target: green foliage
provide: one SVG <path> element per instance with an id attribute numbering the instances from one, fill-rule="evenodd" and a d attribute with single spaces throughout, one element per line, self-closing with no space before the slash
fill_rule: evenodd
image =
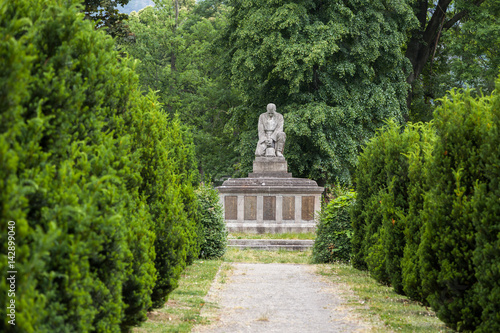
<path id="1" fill-rule="evenodd" d="M 133 40 L 133 33 L 132 35 L 126 22 L 129 17 L 125 14 L 119 13 L 117 7 L 126 5 L 131 0 L 83 0 L 83 2 L 85 17 L 94 21 L 96 25 L 95 28 L 103 28 L 110 36 L 125 40 Z"/>
<path id="2" fill-rule="evenodd" d="M 316 232 L 317 234 L 313 249 L 313 262 L 320 263 L 334 262 L 336 261 L 349 262 L 351 257 L 351 244 L 352 230 L 349 212 L 350 205 L 355 201 L 356 196 L 356 192 L 347 192 L 344 196 L 340 196 L 329 202 L 327 206 L 322 211 L 319 217 L 319 224 Z"/>
<path id="3" fill-rule="evenodd" d="M 210 184 L 201 184 L 196 192 L 197 199 L 200 212 L 201 225 L 203 230 L 203 241 L 200 252 L 200 258 L 205 259 L 219 258 L 223 256 L 226 251 L 227 243 L 227 237 L 228 233 L 223 215 L 223 208 L 219 198 L 218 191 L 213 188 Z"/>
<path id="4" fill-rule="evenodd" d="M 16 220 L 16 268 L 19 278 L 16 282 L 16 326 L 6 326 L 8 318 L 2 310 L 2 328 L 30 332 L 77 331 L 115 331 L 144 319 L 151 301 L 148 290 L 154 282 L 153 251 L 151 247 L 154 237 L 151 231 L 146 206 L 135 188 L 140 181 L 136 157 L 130 149 L 130 139 L 122 134 L 124 123 L 119 114 L 126 111 L 134 76 L 126 64 L 120 66 L 117 62 L 112 40 L 95 31 L 91 23 L 84 20 L 79 8 L 70 2 L 44 1 L 2 1 L 0 5 L 3 61 L 1 79 L 3 108 L 1 133 L 2 165 L 2 191 L 6 196 L 2 203 L 2 221 Z M 2 265 L 6 262 L 6 224 L 2 224 Z M 133 316 L 123 310 L 128 307 L 136 309 Z M 124 291 L 134 293 L 135 297 L 123 297 Z M 140 244 L 135 234 L 142 236 Z"/>
<path id="5" fill-rule="evenodd" d="M 321 2 L 309 0 L 305 1 L 234 0 L 228 3 L 232 8 L 225 34 L 221 38 L 221 46 L 225 48 L 226 73 L 244 97 L 244 106 L 232 109 L 230 126 L 240 132 L 241 142 L 239 148 L 245 172 L 250 169 L 257 135 L 256 126 L 259 114 L 265 111 L 265 105 L 271 101 L 278 106 L 278 112 L 284 113 L 287 138 L 286 156 L 293 173 L 299 176 L 312 178 L 329 183 L 337 182 L 350 183 L 360 147 L 371 137 L 386 118 L 396 118 L 400 123 L 406 113 L 406 96 L 408 88 L 404 71 L 408 63 L 401 51 L 408 31 L 416 22 L 410 5 L 405 1 L 337 1 Z"/>
<path id="6" fill-rule="evenodd" d="M 402 131 L 396 123 L 392 121 L 370 141 L 360 156 L 357 174 L 357 190 L 359 194 L 357 202 L 353 210 L 353 227 L 354 231 L 353 246 L 356 251 L 354 265 L 359 268 L 368 268 L 372 276 L 382 283 L 391 284 L 397 293 L 403 293 L 403 274 L 402 261 L 407 245 L 406 236 L 413 239 L 414 234 L 409 234 L 407 230 L 415 231 L 415 226 L 407 223 L 419 223 L 414 221 L 417 217 L 408 217 L 410 211 L 414 213 L 418 206 L 419 195 L 422 194 L 418 183 L 419 179 L 415 169 L 421 165 L 421 158 L 422 150 L 429 145 L 429 141 L 432 137 L 430 125 L 414 124 L 407 124 L 406 128 Z M 412 199 L 417 201 L 414 207 L 410 207 L 410 193 Z M 416 181 L 415 188 L 411 187 L 411 181 Z M 414 250 L 415 246 L 409 248 Z"/>
<path id="7" fill-rule="evenodd" d="M 491 332 L 500 331 L 500 220 L 500 124 L 500 99 L 498 95 L 500 88 L 500 80 L 496 79 L 497 88 L 491 102 L 491 122 L 484 121 L 482 125 L 484 132 L 484 143 L 480 148 L 478 152 L 481 159 L 481 165 L 483 169 L 484 182 L 475 185 L 474 194 L 471 200 L 473 211 L 472 220 L 477 231 L 475 238 L 476 246 L 473 259 L 477 281 L 475 288 L 475 293 L 482 310 L 481 320 L 476 332 Z"/>
<path id="8" fill-rule="evenodd" d="M 489 94 L 495 89 L 495 81 L 500 63 L 500 45 L 497 37 L 500 32 L 500 2 L 496 0 L 480 1 L 473 1 L 455 0 L 448 6 L 444 20 L 430 44 L 430 53 L 421 74 L 412 84 L 412 96 L 410 114 L 410 121 L 430 121 L 434 110 L 440 103 L 439 99 L 446 95 L 447 91 L 456 87 L 473 89 L 472 95 Z M 429 2 L 428 12 L 435 12 L 442 9 L 436 6 L 437 2 Z M 427 25 L 431 16 L 427 15 Z M 452 20 L 455 24 L 449 24 Z M 423 56 L 426 52 L 420 52 Z"/>
<path id="9" fill-rule="evenodd" d="M 121 48 L 140 61 L 137 68 L 141 84 L 145 90 L 151 89 L 158 92 L 159 100 L 170 114 L 177 113 L 181 121 L 195 129 L 193 136 L 199 161 L 200 171 L 214 180 L 231 175 L 236 156 L 232 146 L 234 134 L 230 128 L 224 129 L 227 122 L 227 110 L 239 103 L 238 95 L 228 82 L 220 76 L 217 63 L 221 50 L 212 47 L 213 42 L 217 37 L 225 24 L 225 7 L 213 1 L 202 1 L 195 4 L 188 2 L 181 6 L 178 19 L 176 21 L 174 8 L 166 3 L 158 1 L 156 6 L 146 8 L 130 15 L 129 24 L 135 36 L 135 43 L 122 43 Z"/>
<path id="10" fill-rule="evenodd" d="M 170 122 L 168 115 L 161 110 L 161 106 L 154 92 L 150 91 L 144 98 L 138 98 L 134 107 L 135 111 L 131 116 L 129 127 L 137 151 L 144 166 L 141 171 L 142 182 L 138 191 L 146 198 L 152 217 L 154 230 L 156 237 L 154 245 L 156 256 L 154 263 L 156 270 L 156 282 L 152 292 L 153 307 L 161 307 L 165 302 L 169 293 L 177 287 L 177 283 L 181 273 L 189 262 L 198 256 L 200 244 L 196 198 L 194 194 L 194 188 L 197 181 L 197 171 L 192 140 L 176 118 Z"/>
<path id="11" fill-rule="evenodd" d="M 1 309 L 1 331 L 52 332 L 125 331 L 145 320 L 148 309 L 166 296 L 175 286 L 183 268 L 198 256 L 200 243 L 195 187 L 198 182 L 194 148 L 190 134 L 176 119 L 170 122 L 153 93 L 143 97 L 130 58 L 119 58 L 111 38 L 96 30 L 91 22 L 83 19 L 80 7 L 69 1 L 0 1 L 0 63 L 0 99 L 3 107 L 0 116 L 0 160 L 1 220 L 15 222 L 16 268 L 16 327 L 7 323 L 6 306 Z M 0 265 L 2 269 L 0 301 L 7 305 L 7 223 L 2 223 Z"/>
<path id="12" fill-rule="evenodd" d="M 475 187 L 484 182 L 484 159 L 492 158 L 481 153 L 481 148 L 492 143 L 486 141 L 492 124 L 490 97 L 474 99 L 469 90 L 463 92 L 451 91 L 449 97 L 444 98 L 441 106 L 435 112 L 435 126 L 438 133 L 438 139 L 434 146 L 433 155 L 427 167 L 429 191 L 425 194 L 424 205 L 421 215 L 424 223 L 424 228 L 418 253 L 420 258 L 420 272 L 424 294 L 428 295 L 428 301 L 435 310 L 439 318 L 454 328 L 461 330 L 472 330 L 480 324 L 481 310 L 475 294 L 478 273 L 475 268 L 473 259 L 476 247 L 476 236 L 479 224 L 473 224 L 474 207 L 471 200 L 475 194 Z"/>
<path id="13" fill-rule="evenodd" d="M 497 331 L 500 327 L 498 308 L 500 265 L 498 254 L 499 234 L 498 168 L 499 162 L 499 104 L 497 90 L 490 96 L 474 98 L 471 90 L 453 91 L 441 101 L 442 105 L 435 111 L 433 123 L 426 124 L 409 124 L 402 133 L 393 122 L 369 143 L 360 158 L 357 183 L 358 196 L 353 215 L 355 258 L 357 267 L 368 268 L 372 276 L 382 282 L 390 282 L 398 293 L 403 291 L 412 298 L 432 306 L 438 317 L 451 327 L 458 330 L 488 332 Z"/>
<path id="14" fill-rule="evenodd" d="M 435 130 L 431 124 L 424 125 L 414 124 L 414 128 L 420 135 L 420 140 L 418 146 L 416 146 L 406 155 L 408 159 L 408 181 L 407 185 L 408 201 L 408 210 L 406 214 L 399 215 L 402 224 L 405 225 L 404 236 L 406 242 L 403 255 L 401 262 L 403 290 L 408 297 L 423 303 L 427 303 L 426 298 L 422 290 L 419 263 L 418 249 L 423 228 L 423 222 L 420 216 L 423 205 L 423 196 L 431 184 L 427 184 L 427 162 L 431 157 L 434 142 L 436 138 Z"/>

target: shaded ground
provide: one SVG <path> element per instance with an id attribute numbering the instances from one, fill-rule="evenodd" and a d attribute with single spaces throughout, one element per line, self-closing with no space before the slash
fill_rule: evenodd
<path id="1" fill-rule="evenodd" d="M 344 301 L 341 295 L 345 292 L 345 287 L 327 282 L 314 273 L 315 267 L 310 265 L 280 264 L 258 264 L 232 263 L 232 273 L 225 283 L 213 283 L 207 302 L 217 304 L 217 309 L 204 311 L 204 316 L 211 317 L 212 325 L 195 327 L 194 332 L 225 332 L 229 333 L 244 332 L 284 332 L 288 333 L 321 332 L 363 332 L 370 331 L 370 325 L 360 320 L 344 305 Z"/>

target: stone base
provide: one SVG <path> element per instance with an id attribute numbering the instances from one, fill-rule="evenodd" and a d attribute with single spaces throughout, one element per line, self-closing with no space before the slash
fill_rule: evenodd
<path id="1" fill-rule="evenodd" d="M 284 157 L 256 157 L 254 164 L 254 172 L 249 174 L 249 178 L 228 179 L 218 188 L 222 204 L 224 208 L 224 216 L 229 232 L 264 233 L 309 232 L 316 230 L 316 213 L 321 207 L 321 195 L 324 187 L 319 187 L 315 181 L 301 178 L 294 178 L 287 171 L 287 164 Z"/>
<path id="2" fill-rule="evenodd" d="M 257 174 L 268 173 L 268 172 L 273 173 L 287 173 L 287 163 L 284 157 L 256 157 L 253 163 L 253 172 Z"/>

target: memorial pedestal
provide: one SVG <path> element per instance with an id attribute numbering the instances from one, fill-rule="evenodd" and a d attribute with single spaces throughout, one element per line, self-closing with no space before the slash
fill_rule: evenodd
<path id="1" fill-rule="evenodd" d="M 227 179 L 218 189 L 221 201 L 224 208 L 224 213 L 227 226 L 230 232 L 271 233 L 296 232 L 307 232 L 316 230 L 315 212 L 321 209 L 321 195 L 324 187 L 319 187 L 316 182 L 312 180 L 292 177 L 291 173 L 287 173 L 287 163 L 284 157 L 256 157 L 253 167 L 253 171 L 248 178 Z"/>

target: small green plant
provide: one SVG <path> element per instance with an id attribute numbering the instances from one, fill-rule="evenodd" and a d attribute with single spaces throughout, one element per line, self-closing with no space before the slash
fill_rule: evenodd
<path id="1" fill-rule="evenodd" d="M 320 214 L 320 220 L 317 231 L 317 237 L 313 249 L 313 262 L 320 263 L 339 261 L 348 262 L 351 257 L 351 244 L 352 230 L 349 212 L 349 208 L 356 198 L 356 193 L 351 191 L 330 201 Z"/>
<path id="2" fill-rule="evenodd" d="M 219 258 L 223 256 L 226 250 L 227 244 L 227 230 L 223 215 L 223 209 L 218 196 L 218 192 L 209 184 L 202 183 L 196 192 L 196 194 L 200 211 L 200 216 L 203 238 L 200 253 L 200 258 Z"/>

